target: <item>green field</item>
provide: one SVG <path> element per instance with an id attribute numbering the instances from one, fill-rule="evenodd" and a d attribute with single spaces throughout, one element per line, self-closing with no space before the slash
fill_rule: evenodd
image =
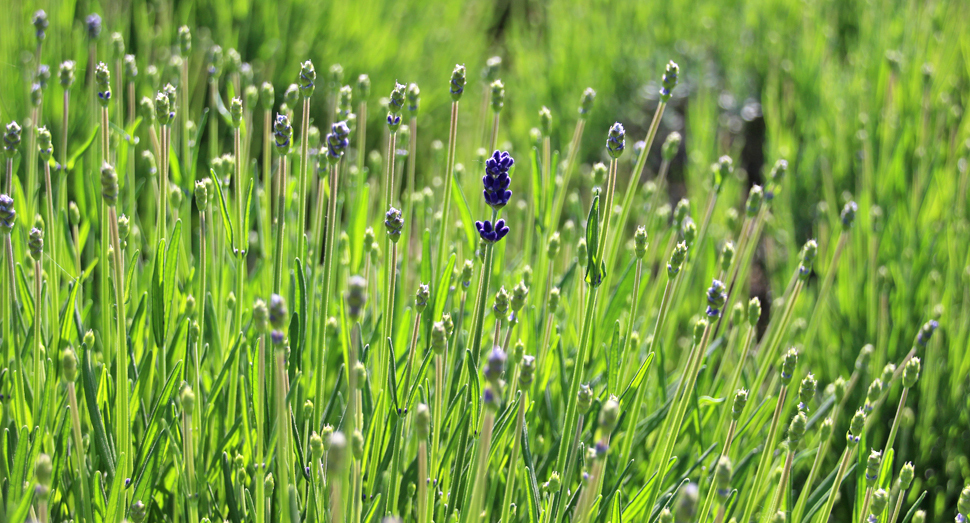
<path id="1" fill-rule="evenodd" d="M 0 17 L 0 117 L 5 161 L 0 170 L 0 522 L 306 522 L 914 523 L 970 520 L 970 117 L 970 3 L 957 0 L 910 1 L 780 0 L 657 2 L 603 0 L 102 1 L 8 0 Z"/>

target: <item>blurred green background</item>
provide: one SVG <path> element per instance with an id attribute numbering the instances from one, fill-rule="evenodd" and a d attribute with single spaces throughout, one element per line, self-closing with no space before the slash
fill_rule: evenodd
<path id="1" fill-rule="evenodd" d="M 273 81 L 278 103 L 287 85 L 295 81 L 301 60 L 312 59 L 325 87 L 330 64 L 341 63 L 348 85 L 364 72 L 372 80 L 371 130 L 382 117 L 376 103 L 397 81 L 421 85 L 422 119 L 417 148 L 418 179 L 431 184 L 432 141 L 446 141 L 448 121 L 447 81 L 454 63 L 466 63 L 469 73 L 457 161 L 474 165 L 484 126 L 480 106 L 485 87 L 480 74 L 487 58 L 501 56 L 506 98 L 499 141 L 525 160 L 540 106 L 549 106 L 554 117 L 553 148 L 564 150 L 571 135 L 581 92 L 591 86 L 598 94 L 581 149 L 582 173 L 606 156 L 602 146 L 609 124 L 623 121 L 630 139 L 641 140 L 656 106 L 660 76 L 668 59 L 680 63 L 681 81 L 662 123 L 656 149 L 671 130 L 684 134 L 684 145 L 671 173 L 670 201 L 704 190 L 709 164 L 724 153 L 735 158 L 737 179 L 725 184 L 724 196 L 740 206 L 750 184 L 759 183 L 776 158 L 788 158 L 790 174 L 758 258 L 751 291 L 767 302 L 782 290 L 797 262 L 797 248 L 808 238 L 819 237 L 821 270 L 831 257 L 841 206 L 852 197 L 860 204 L 859 221 L 816 340 L 804 357 L 824 385 L 848 370 L 863 343 L 876 344 L 874 369 L 903 357 L 923 320 L 938 316 L 942 331 L 924 361 L 927 377 L 911 406 L 916 420 L 901 436 L 899 458 L 917 462 L 918 480 L 932 495 L 924 507 L 933 515 L 947 514 L 970 471 L 969 316 L 967 190 L 968 120 L 965 116 L 970 80 L 970 1 L 718 0 L 688 2 L 513 0 L 430 1 L 426 0 L 260 1 L 231 0 L 98 2 L 6 0 L 0 22 L 0 121 L 23 120 L 28 112 L 28 70 L 34 67 L 32 12 L 45 8 L 51 20 L 42 60 L 54 71 L 63 59 L 77 60 L 79 83 L 88 71 L 84 17 L 97 11 L 105 20 L 98 53 L 109 54 L 108 33 L 120 30 L 141 71 L 137 97 L 155 93 L 144 73 L 149 64 L 159 64 L 163 82 L 174 73 L 165 67 L 182 23 L 193 27 L 195 42 L 189 63 L 192 78 L 204 78 L 207 50 L 213 43 L 238 50 L 243 61 L 252 64 L 255 82 Z M 94 125 L 85 103 L 72 107 L 71 143 L 84 142 Z M 196 120 L 208 103 L 206 83 L 193 80 L 188 116 Z M 44 103 L 44 119 L 60 137 L 61 104 Z M 887 314 L 887 332 L 877 332 L 874 307 Z M 584 205 L 567 206 L 567 217 L 581 224 Z M 327 122 L 327 105 L 313 105 L 315 121 Z M 799 305 L 797 319 L 810 315 L 813 298 Z M 877 224 L 869 216 L 873 204 L 881 206 L 883 218 Z M 379 149 L 381 133 L 370 132 L 369 149 Z M 229 148 L 231 131 L 223 125 L 222 145 Z M 687 315 L 680 315 L 677 333 L 686 333 Z M 690 282 L 691 292 L 702 292 L 707 282 Z M 714 224 L 724 222 L 724 209 L 719 209 Z M 631 154 L 621 176 L 629 176 Z"/>

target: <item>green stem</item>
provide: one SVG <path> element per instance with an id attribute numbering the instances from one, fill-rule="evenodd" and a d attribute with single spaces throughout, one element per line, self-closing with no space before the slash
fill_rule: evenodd
<path id="1" fill-rule="evenodd" d="M 340 162 L 330 165 L 329 171 L 330 181 L 330 196 L 328 200 L 328 208 L 325 227 L 323 276 L 323 297 L 321 301 L 321 319 L 325 322 L 329 316 L 329 302 L 331 301 L 334 248 L 336 232 L 340 221 L 336 215 L 338 192 Z M 316 392 L 317 402 L 315 406 L 318 415 L 323 412 L 324 404 L 324 399 L 326 373 L 320 372 Z M 322 369 L 330 348 L 330 337 L 325 335 L 319 363 Z"/>
<path id="2" fill-rule="evenodd" d="M 763 484 L 767 476 L 769 464 L 774 451 L 775 439 L 780 419 L 787 393 L 787 386 L 783 385 L 780 391 L 776 406 L 768 433 L 763 445 L 755 478 L 745 505 L 744 515 L 741 521 L 750 521 L 751 517 L 756 506 L 760 500 Z"/>
<path id="3" fill-rule="evenodd" d="M 40 407 L 41 391 L 43 391 L 42 379 L 43 365 L 41 354 L 41 338 L 42 302 L 41 296 L 42 288 L 42 270 L 40 260 L 36 260 L 34 266 L 34 316 L 33 325 L 34 345 L 33 349 L 34 377 L 33 394 L 32 417 L 36 424 L 41 418 L 39 411 Z"/>
<path id="4" fill-rule="evenodd" d="M 301 160 L 298 205 L 298 224 L 297 233 L 299 238 L 298 243 L 298 249 L 296 257 L 301 259 L 304 255 L 306 226 L 306 199 L 307 185 L 308 159 L 308 150 L 309 142 L 308 138 L 309 120 L 310 98 L 306 95 L 303 99 L 302 121 L 301 130 Z"/>
<path id="5" fill-rule="evenodd" d="M 273 292 L 279 294 L 281 286 L 282 274 L 282 264 L 284 244 L 285 214 L 285 187 L 286 155 L 282 153 L 279 158 L 279 165 L 277 177 L 277 195 L 278 201 L 276 215 L 276 255 L 274 261 Z"/>
<path id="6" fill-rule="evenodd" d="M 78 472 L 80 487 L 81 500 L 77 500 L 82 507 L 82 512 L 84 516 L 84 523 L 94 523 L 94 520 L 91 505 L 91 498 L 88 496 L 87 491 L 89 484 L 88 474 L 83 451 L 84 446 L 81 429 L 81 425 L 75 386 L 75 382 L 68 382 L 67 387 L 74 444 L 74 452 L 70 453 L 76 458 L 76 465 Z"/>
<path id="7" fill-rule="evenodd" d="M 848 239 L 849 235 L 847 231 L 843 230 L 840 234 L 835 251 L 833 254 L 832 259 L 827 269 L 827 273 L 819 290 L 810 318 L 804 343 L 804 347 L 811 349 L 817 331 L 820 314 L 823 307 L 827 299 L 837 271 L 840 258 Z"/>
<path id="8" fill-rule="evenodd" d="M 117 352 L 116 368 L 118 373 L 116 384 L 116 426 L 118 430 L 118 439 L 119 445 L 124 455 L 119 472 L 130 478 L 130 461 L 127 457 L 131 455 L 131 426 L 129 418 L 128 351 L 126 329 L 126 318 L 124 296 L 124 254 L 121 248 L 118 230 L 116 209 L 112 205 L 109 209 L 109 226 L 114 252 L 114 288 L 116 307 L 117 331 L 116 330 Z"/>
<path id="9" fill-rule="evenodd" d="M 570 144 L 563 176 L 562 184 L 553 204 L 552 220 L 550 224 L 547 224 L 551 230 L 555 230 L 559 223 L 561 217 L 562 211 L 575 165 L 575 159 L 578 154 L 579 146 L 582 138 L 586 120 L 581 116 L 577 121 Z"/>
<path id="10" fill-rule="evenodd" d="M 448 148 L 447 152 L 444 181 L 444 192 L 442 210 L 441 230 L 438 235 L 437 257 L 433 273 L 437 281 L 446 259 L 446 232 L 449 222 L 449 215 L 451 204 L 453 177 L 457 135 L 459 101 L 453 101 L 451 107 Z M 435 293 L 448 291 L 445 289 L 434 289 Z"/>
<path id="11" fill-rule="evenodd" d="M 632 409 L 629 411 L 630 419 L 627 431 L 624 437 L 623 450 L 621 456 L 621 463 L 627 463 L 632 455 L 632 448 L 635 437 L 635 432 L 639 421 L 644 399 L 646 394 L 646 389 L 642 384 L 635 392 L 635 397 Z M 670 299 L 673 289 L 676 285 L 676 281 L 669 278 L 666 282 L 658 316 L 648 350 L 648 354 L 653 353 L 658 337 L 664 326 L 670 306 Z"/>
<path id="12" fill-rule="evenodd" d="M 511 506 L 514 500 L 517 466 L 517 461 L 521 437 L 523 430 L 525 409 L 527 402 L 527 390 L 521 390 L 520 393 L 515 429 L 513 436 L 512 448 L 508 463 L 508 473 L 502 506 L 501 521 L 506 522 L 512 521 L 510 518 L 510 512 Z"/>

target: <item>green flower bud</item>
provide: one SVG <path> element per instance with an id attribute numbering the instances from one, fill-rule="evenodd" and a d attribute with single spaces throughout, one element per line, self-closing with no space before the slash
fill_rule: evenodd
<path id="1" fill-rule="evenodd" d="M 81 342 L 89 349 L 94 348 L 95 340 L 95 336 L 93 331 L 89 329 L 90 330 L 86 331 Z"/>
<path id="2" fill-rule="evenodd" d="M 427 306 L 428 302 L 430 298 L 430 291 L 428 285 L 421 283 L 418 287 L 415 297 L 415 307 L 418 313 L 423 313 Z"/>
<path id="3" fill-rule="evenodd" d="M 787 386 L 790 382 L 793 376 L 798 357 L 798 351 L 792 346 L 783 358 L 781 369 L 781 376 L 783 383 Z"/>
<path id="4" fill-rule="evenodd" d="M 67 60 L 60 64 L 58 72 L 58 77 L 60 85 L 66 89 L 69 89 L 73 84 L 75 77 L 75 62 L 71 60 Z"/>
<path id="5" fill-rule="evenodd" d="M 675 520 L 673 515 L 669 508 L 664 507 L 659 515 L 658 523 L 674 523 Z"/>
<path id="6" fill-rule="evenodd" d="M 118 191 L 119 191 L 117 174 L 113 166 L 106 163 L 102 166 L 101 173 L 102 196 L 105 204 L 109 207 L 113 207 L 117 204 Z"/>
<path id="7" fill-rule="evenodd" d="M 360 430 L 354 430 L 351 443 L 352 451 L 353 455 L 356 460 L 361 460 L 363 456 L 364 446 L 364 438 Z"/>
<path id="8" fill-rule="evenodd" d="M 503 285 L 496 294 L 492 309 L 495 316 L 498 320 L 507 320 L 509 311 L 510 298 L 507 292 Z"/>
<path id="9" fill-rule="evenodd" d="M 819 428 L 819 437 L 820 441 L 827 441 L 833 430 L 834 424 L 832 418 L 826 418 L 822 423 Z"/>
<path id="10" fill-rule="evenodd" d="M 580 414 L 585 416 L 591 408 L 593 397 L 592 390 L 588 384 L 581 384 L 580 387 L 577 398 L 578 398 L 577 405 Z"/>
<path id="11" fill-rule="evenodd" d="M 147 508 L 144 503 L 140 500 L 133 503 L 130 509 L 130 516 L 133 523 L 143 523 L 146 517 L 147 513 Z"/>
<path id="12" fill-rule="evenodd" d="M 878 519 L 886 509 L 886 507 L 889 503 L 889 493 L 884 489 L 878 489 L 872 493 L 872 500 L 870 504 L 871 513 Z"/>
<path id="13" fill-rule="evenodd" d="M 742 388 L 737 391 L 735 395 L 732 407 L 732 420 L 736 422 L 739 420 L 743 413 L 748 399 L 748 391 Z"/>
<path id="14" fill-rule="evenodd" d="M 430 433 L 431 421 L 431 417 L 429 409 L 427 405 L 422 403 L 417 406 L 415 414 L 415 427 L 418 438 L 422 440 L 426 440 Z"/>
<path id="15" fill-rule="evenodd" d="M 232 126 L 235 128 L 239 128 L 242 122 L 243 110 L 243 106 L 242 99 L 238 97 L 233 97 L 230 103 L 230 111 Z"/>
<path id="16" fill-rule="evenodd" d="M 807 410 L 810 403 L 816 394 L 817 386 L 817 381 L 813 375 L 810 372 L 802 381 L 799 388 L 799 402 L 800 400 L 799 408 L 802 410 Z"/>
<path id="17" fill-rule="evenodd" d="M 804 436 L 807 426 L 807 418 L 803 412 L 799 411 L 793 418 L 790 424 L 789 429 L 788 438 L 790 446 L 789 451 L 793 451 Z"/>
<path id="18" fill-rule="evenodd" d="M 358 94 L 361 99 L 364 99 L 368 97 L 370 93 L 370 89 L 371 85 L 369 77 L 367 74 L 362 74 L 358 76 L 357 84 Z"/>
<path id="19" fill-rule="evenodd" d="M 555 314 L 559 304 L 560 300 L 560 289 L 557 287 L 553 287 L 550 291 L 548 302 L 548 307 L 551 314 Z"/>
<path id="20" fill-rule="evenodd" d="M 500 79 L 496 79 L 490 84 L 491 94 L 491 107 L 493 112 L 498 113 L 504 108 L 505 91 L 504 84 Z"/>
<path id="21" fill-rule="evenodd" d="M 192 47 L 192 36 L 190 28 L 185 25 L 178 28 L 178 33 L 180 52 L 183 56 L 187 56 L 190 52 Z"/>
<path id="22" fill-rule="evenodd" d="M 865 408 L 868 413 L 872 411 L 876 402 L 877 402 L 884 389 L 883 381 L 879 378 L 876 378 L 871 382 L 867 392 L 867 395 L 865 404 Z"/>
<path id="23" fill-rule="evenodd" d="M 50 485 L 52 473 L 52 464 L 50 456 L 44 453 L 40 453 L 36 459 L 34 469 L 34 475 L 38 483 L 48 488 Z"/>
<path id="24" fill-rule="evenodd" d="M 638 260 L 642 259 L 646 253 L 648 242 L 648 236 L 644 226 L 638 226 L 634 234 L 635 254 Z"/>
<path id="25" fill-rule="evenodd" d="M 549 239 L 547 245 L 547 255 L 549 259 L 553 259 L 558 253 L 561 245 L 560 236 L 558 231 L 552 234 Z"/>
<path id="26" fill-rule="evenodd" d="M 899 473 L 898 482 L 900 490 L 904 491 L 909 489 L 914 479 L 915 473 L 912 462 L 908 462 L 904 464 Z"/>
<path id="27" fill-rule="evenodd" d="M 726 222 L 726 226 L 729 231 L 733 231 L 737 230 L 739 219 L 739 215 L 737 209 L 732 207 L 727 210 Z"/>
<path id="28" fill-rule="evenodd" d="M 196 400 L 195 395 L 190 386 L 186 385 L 182 390 L 180 396 L 180 401 L 183 411 L 187 416 L 191 416 L 193 414 Z"/>
<path id="29" fill-rule="evenodd" d="M 860 408 L 861 409 L 857 410 L 850 422 L 850 432 L 855 435 L 861 436 L 862 432 L 864 429 L 866 418 L 866 414 L 864 410 Z"/>
<path id="30" fill-rule="evenodd" d="M 878 480 L 882 458 L 882 453 L 872 448 L 866 462 L 866 470 L 865 479 L 869 488 L 874 488 Z"/>
<path id="31" fill-rule="evenodd" d="M 770 523 L 785 523 L 786 519 L 785 513 L 783 511 L 779 511 L 771 518 Z"/>
<path id="32" fill-rule="evenodd" d="M 695 323 L 693 331 L 693 341 L 694 345 L 698 345 L 701 341 L 708 326 L 708 323 L 706 319 L 702 317 Z"/>
<path id="33" fill-rule="evenodd" d="M 124 54 L 125 50 L 125 46 L 124 41 L 122 35 L 118 32 L 113 32 L 110 36 L 110 45 L 112 52 L 112 56 L 115 60 L 121 58 Z"/>
<path id="34" fill-rule="evenodd" d="M 882 382 L 887 385 L 891 383 L 895 374 L 896 370 L 896 365 L 890 362 L 885 365 L 880 376 Z"/>
<path id="35" fill-rule="evenodd" d="M 62 351 L 60 359 L 61 377 L 67 383 L 72 383 L 76 380 L 77 364 L 77 360 L 74 351 L 69 347 Z"/>
<path id="36" fill-rule="evenodd" d="M 730 495 L 730 484 L 733 473 L 733 466 L 729 456 L 721 456 L 716 464 L 714 473 L 715 479 L 715 483 L 717 487 L 717 494 L 723 499 Z"/>
<path id="37" fill-rule="evenodd" d="M 275 91 L 273 85 L 268 82 L 263 82 L 260 88 L 259 95 L 260 103 L 264 110 L 272 110 L 275 100 Z"/>
<path id="38" fill-rule="evenodd" d="M 521 358 L 519 381 L 520 388 L 527 389 L 532 384 L 536 367 L 535 358 L 532 356 L 526 355 Z"/>
<path id="39" fill-rule="evenodd" d="M 905 388 L 912 388 L 918 380 L 921 368 L 921 360 L 917 357 L 912 357 L 906 364 L 903 371 L 902 383 Z"/>
<path id="40" fill-rule="evenodd" d="M 668 279 L 671 279 L 677 275 L 680 271 L 686 258 L 688 251 L 688 245 L 684 242 L 680 242 L 675 246 L 669 262 L 667 268 Z"/>
<path id="41" fill-rule="evenodd" d="M 439 355 L 443 354 L 447 347 L 447 333 L 443 322 L 435 322 L 432 328 L 431 339 L 432 348 L 436 354 Z"/>
<path id="42" fill-rule="evenodd" d="M 749 218 L 752 218 L 756 216 L 760 210 L 764 199 L 764 193 L 762 187 L 758 185 L 754 185 L 750 190 L 746 204 L 746 213 Z"/>
<path id="43" fill-rule="evenodd" d="M 51 134 L 46 127 L 41 127 L 36 130 L 38 150 L 40 158 L 46 163 L 50 160 L 53 150 Z"/>
<path id="44" fill-rule="evenodd" d="M 8 159 L 12 158 L 17 155 L 17 150 L 21 142 L 22 129 L 16 121 L 12 121 L 6 126 L 3 138 L 3 144 L 6 155 Z"/>
<path id="45" fill-rule="evenodd" d="M 513 289 L 513 293 L 510 301 L 510 305 L 513 312 L 517 313 L 524 305 L 529 293 L 529 288 L 524 284 L 526 283 L 520 281 Z"/>
<path id="46" fill-rule="evenodd" d="M 745 310 L 743 304 L 739 302 L 736 302 L 733 307 L 731 313 L 730 319 L 732 324 L 737 326 L 746 320 L 745 315 Z"/>
<path id="47" fill-rule="evenodd" d="M 756 326 L 759 322 L 762 310 L 760 300 L 758 297 L 753 297 L 749 302 L 747 319 L 749 324 L 752 328 Z"/>
<path id="48" fill-rule="evenodd" d="M 619 403 L 616 397 L 611 395 L 609 398 L 600 410 L 599 419 L 599 423 L 605 432 L 612 432 L 615 428 L 620 415 Z"/>
<path id="49" fill-rule="evenodd" d="M 926 516 L 924 511 L 920 510 L 918 510 L 914 515 L 912 519 L 911 518 L 911 523 L 925 523 L 925 518 Z"/>
<path id="50" fill-rule="evenodd" d="M 310 451 L 313 463 L 318 463 L 321 458 L 322 458 L 324 450 L 322 437 L 314 431 L 311 435 L 309 439 L 309 443 Z"/>
<path id="51" fill-rule="evenodd" d="M 663 144 L 661 152 L 662 154 L 662 161 L 671 162 L 676 155 L 680 147 L 682 139 L 681 135 L 677 132 L 671 132 L 666 138 Z"/>
<path id="52" fill-rule="evenodd" d="M 546 492 L 555 493 L 559 491 L 561 487 L 561 482 L 560 475 L 556 472 L 552 472 L 550 476 L 548 481 L 543 484 L 543 488 Z"/>
<path id="53" fill-rule="evenodd" d="M 362 362 L 358 361 L 354 366 L 354 370 L 356 382 L 356 386 L 358 390 L 363 390 L 365 387 L 368 375 L 366 368 Z"/>

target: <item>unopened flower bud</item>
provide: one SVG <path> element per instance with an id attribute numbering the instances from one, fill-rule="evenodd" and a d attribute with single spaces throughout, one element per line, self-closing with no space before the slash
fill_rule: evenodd
<path id="1" fill-rule="evenodd" d="M 921 360 L 917 357 L 912 357 L 906 364 L 903 371 L 902 381 L 905 388 L 912 388 L 918 380 L 921 368 Z"/>

